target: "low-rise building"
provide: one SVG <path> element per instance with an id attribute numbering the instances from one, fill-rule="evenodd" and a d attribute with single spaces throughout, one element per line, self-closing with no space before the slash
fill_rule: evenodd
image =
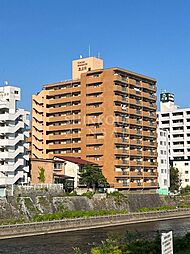
<path id="1" fill-rule="evenodd" d="M 41 159 L 31 158 L 31 184 L 38 184 L 42 183 L 47 184 L 61 183 L 65 186 L 69 187 L 69 190 L 76 189 L 79 185 L 79 183 L 80 173 L 84 165 L 91 164 L 93 164 L 92 163 L 86 160 L 81 159 L 77 157 L 63 156 L 54 156 L 54 158 L 52 159 Z"/>

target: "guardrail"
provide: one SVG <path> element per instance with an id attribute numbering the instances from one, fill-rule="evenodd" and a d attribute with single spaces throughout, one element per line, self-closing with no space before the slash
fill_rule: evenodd
<path id="1" fill-rule="evenodd" d="M 22 185 L 18 185 L 16 186 L 20 189 L 29 190 L 33 189 L 36 190 L 40 189 L 44 189 L 48 188 L 46 189 L 59 190 L 63 190 L 63 184 L 34 184 L 32 185 L 26 185 L 20 186 Z"/>
<path id="2" fill-rule="evenodd" d="M 126 224 L 139 223 L 151 221 L 164 220 L 177 218 L 190 217 L 190 208 L 180 208 L 176 209 L 162 211 L 140 212 L 123 214 L 100 216 L 86 217 L 82 218 L 66 219 L 49 221 L 39 222 L 34 222 L 22 224 L 6 225 L 0 225 L 0 238 L 7 238 L 23 236 L 38 235 L 46 233 L 50 233 L 79 230 L 100 227 L 121 225 L 122 224 Z"/>

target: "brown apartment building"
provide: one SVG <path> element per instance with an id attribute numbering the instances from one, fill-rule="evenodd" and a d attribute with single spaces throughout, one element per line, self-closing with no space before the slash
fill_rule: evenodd
<path id="1" fill-rule="evenodd" d="M 158 185 L 157 182 L 157 140 L 156 127 L 156 80 L 152 78 L 123 69 L 117 67 L 113 68 L 103 69 L 103 61 L 95 57 L 90 57 L 73 61 L 73 79 L 45 85 L 42 91 L 32 97 L 32 125 L 31 154 L 32 158 L 37 158 L 50 159 L 57 155 L 63 155 L 79 157 L 99 164 L 111 187 L 122 189 L 156 189 Z"/>

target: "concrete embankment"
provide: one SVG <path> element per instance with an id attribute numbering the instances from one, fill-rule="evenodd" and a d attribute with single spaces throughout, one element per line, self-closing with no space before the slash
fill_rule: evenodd
<path id="1" fill-rule="evenodd" d="M 52 221 L 32 223 L 11 225 L 0 226 L 0 239 L 19 237 L 37 235 L 70 231 L 81 230 L 93 228 L 123 225 L 156 221 L 165 220 L 175 219 L 186 218 L 190 217 L 190 209 L 172 209 L 174 210 L 162 211 L 158 211 L 142 213 L 131 213 L 118 215 L 106 216 L 91 217 L 87 218 L 67 219 Z"/>

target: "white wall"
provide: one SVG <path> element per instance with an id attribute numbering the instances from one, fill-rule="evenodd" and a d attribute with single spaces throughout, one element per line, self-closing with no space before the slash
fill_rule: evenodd
<path id="1" fill-rule="evenodd" d="M 178 168 L 180 176 L 181 182 L 181 187 L 183 188 L 187 186 L 188 185 L 190 185 L 190 161 L 173 161 L 173 166 L 177 168 Z"/>
<path id="2" fill-rule="evenodd" d="M 157 130 L 158 138 L 157 140 L 158 144 L 158 150 L 157 148 L 158 154 L 158 177 L 159 187 L 162 189 L 167 189 L 168 191 L 170 184 L 170 178 L 169 165 L 169 161 L 168 142 L 168 135 L 167 131 L 161 130 L 163 129 L 159 129 Z"/>

